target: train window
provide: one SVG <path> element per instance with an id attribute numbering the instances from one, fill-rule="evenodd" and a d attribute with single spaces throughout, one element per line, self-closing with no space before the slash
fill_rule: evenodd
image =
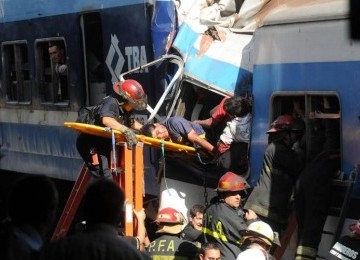
<path id="1" fill-rule="evenodd" d="M 2 43 L 3 69 L 3 74 L 4 86 L 6 90 L 6 102 L 9 104 L 30 104 L 31 100 L 31 77 L 28 53 L 28 47 L 26 42 L 22 41 L 18 41 L 16 42 Z"/>
<path id="2" fill-rule="evenodd" d="M 37 81 L 42 104 L 49 105 L 57 105 L 66 106 L 69 104 L 68 75 L 68 68 L 65 44 L 64 40 L 56 38 L 57 39 L 36 40 L 36 55 Z"/>
<path id="3" fill-rule="evenodd" d="M 324 149 L 329 149 L 329 146 L 334 149 L 340 149 L 340 103 L 337 95 L 335 94 L 324 93 L 308 94 L 301 95 L 277 95 L 273 97 L 272 106 L 272 121 L 276 119 L 279 115 L 289 114 L 301 120 L 305 123 L 305 134 L 301 140 L 301 144 L 306 154 L 307 160 L 311 160 Z"/>

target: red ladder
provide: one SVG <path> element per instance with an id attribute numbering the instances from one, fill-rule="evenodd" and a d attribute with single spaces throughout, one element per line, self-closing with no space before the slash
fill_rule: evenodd
<path id="1" fill-rule="evenodd" d="M 125 209 L 125 223 L 124 225 L 125 235 L 129 236 L 133 236 L 134 231 L 133 214 L 132 209 L 139 210 L 143 208 L 144 185 L 143 176 L 144 172 L 143 157 L 143 143 L 138 143 L 132 150 L 128 149 L 126 143 L 121 142 L 116 145 L 117 163 L 117 174 L 113 174 L 114 181 L 123 189 L 127 203 Z M 84 164 L 75 183 L 53 234 L 51 240 L 55 240 L 60 238 L 66 236 L 83 197 L 86 189 L 91 179 L 91 174 L 85 164 Z"/>

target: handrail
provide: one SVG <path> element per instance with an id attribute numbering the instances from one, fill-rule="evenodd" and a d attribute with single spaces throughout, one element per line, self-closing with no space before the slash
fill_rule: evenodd
<path id="1" fill-rule="evenodd" d="M 164 55 L 160 58 L 151 62 L 128 71 L 123 73 L 119 76 L 120 81 L 124 81 L 124 76 L 131 73 L 140 71 L 151 66 L 153 66 L 159 63 L 163 62 L 167 60 L 172 63 L 178 65 L 178 69 L 168 85 L 165 89 L 161 97 L 157 103 L 154 109 L 152 109 L 152 107 L 148 105 L 147 109 L 150 114 L 149 119 L 148 117 L 147 122 L 153 121 L 154 117 L 160 119 L 157 115 L 158 112 L 161 106 L 162 106 L 167 95 L 172 89 L 176 84 L 183 74 L 184 62 L 181 57 L 180 57 L 176 55 L 167 54 L 169 55 Z"/>

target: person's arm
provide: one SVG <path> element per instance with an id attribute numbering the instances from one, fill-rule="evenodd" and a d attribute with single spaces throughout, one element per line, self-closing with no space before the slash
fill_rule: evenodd
<path id="1" fill-rule="evenodd" d="M 213 122 L 213 119 L 211 118 L 207 118 L 209 119 L 199 120 L 195 120 L 194 122 L 200 125 L 205 128 L 210 128 Z"/>
<path id="2" fill-rule="evenodd" d="M 119 130 L 119 131 L 123 132 L 124 129 L 127 128 L 126 126 L 118 122 L 115 118 L 111 117 L 106 117 L 106 116 L 101 118 L 103 126 L 109 127 L 115 130 Z"/>
<path id="3" fill-rule="evenodd" d="M 198 136 L 196 132 L 193 130 L 191 130 L 187 135 L 188 140 L 195 144 L 196 144 L 200 146 L 205 150 L 211 153 L 215 152 L 214 151 L 214 146 L 211 144 L 206 140 Z"/>
<path id="4" fill-rule="evenodd" d="M 106 117 L 106 116 L 101 118 L 102 123 L 104 126 L 112 128 L 112 129 L 121 131 L 124 134 L 128 148 L 131 149 L 133 148 L 131 147 L 137 144 L 137 140 L 135 134 L 131 129 L 120 123 L 114 118 L 112 117 Z"/>
<path id="5" fill-rule="evenodd" d="M 139 241 L 139 248 L 142 252 L 144 250 L 144 246 L 148 246 L 150 242 L 146 232 L 145 222 L 146 216 L 144 208 L 140 209 L 142 210 L 137 211 L 135 210 L 133 211 L 135 216 L 136 216 L 137 222 L 137 233 L 136 237 Z"/>

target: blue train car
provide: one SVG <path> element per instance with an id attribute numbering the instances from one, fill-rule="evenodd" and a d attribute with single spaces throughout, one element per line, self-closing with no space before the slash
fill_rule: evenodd
<path id="1" fill-rule="evenodd" d="M 251 138 L 249 151 L 250 169 L 249 183 L 254 187 L 259 177 L 268 140 L 267 131 L 274 120 L 281 114 L 292 114 L 303 118 L 306 128 L 304 140 L 306 161 L 310 162 L 319 147 L 315 141 L 319 141 L 312 131 L 314 127 L 321 126 L 323 119 L 329 116 L 340 120 L 340 126 L 341 169 L 338 173 L 338 181 L 343 184 L 353 183 L 348 190 L 351 194 L 350 199 L 343 202 L 347 191 L 335 189 L 330 195 L 343 210 L 348 221 L 358 218 L 360 193 L 359 161 L 358 152 L 360 148 L 359 123 L 360 42 L 351 39 L 349 32 L 349 6 L 346 0 L 320 1 L 268 1 L 248 1 L 248 8 L 253 2 L 255 7 L 260 6 L 247 23 L 255 26 L 250 31 L 245 28 L 229 28 L 213 21 L 209 22 L 199 16 L 203 7 L 197 1 L 188 12 L 188 18 L 181 26 L 173 45 L 185 62 L 184 73 L 173 113 L 191 120 L 208 118 L 212 110 L 224 96 L 236 94 L 250 93 L 254 100 Z M 171 205 L 175 199 L 185 214 L 193 203 L 206 203 L 219 176 L 205 166 L 196 167 L 188 161 L 184 164 L 175 160 L 167 165 L 167 180 L 163 181 L 161 205 Z M 347 223 L 329 215 L 325 230 L 341 229 L 346 232 Z M 324 114 L 323 100 L 326 96 L 340 112 L 329 115 Z M 328 253 L 333 237 L 324 238 L 320 250 L 320 256 Z"/>
<path id="2" fill-rule="evenodd" d="M 301 106 L 306 123 L 310 123 L 310 114 L 320 109 L 319 96 L 329 96 L 335 98 L 340 110 L 341 130 L 342 170 L 345 178 L 358 169 L 359 161 L 357 153 L 360 148 L 360 138 L 358 130 L 360 108 L 357 101 L 360 97 L 358 89 L 360 58 L 360 42 L 350 39 L 349 32 L 348 7 L 346 1 L 333 1 L 329 3 L 317 3 L 305 4 L 294 7 L 277 8 L 270 12 L 264 20 L 264 25 L 255 31 L 254 40 L 253 94 L 255 98 L 251 150 L 252 180 L 253 184 L 257 180 L 261 167 L 262 158 L 258 155 L 263 153 L 267 144 L 267 137 L 266 132 L 270 124 L 279 114 L 286 113 L 288 109 L 292 109 L 291 101 L 295 99 L 301 102 Z M 309 142 L 307 152 L 313 148 Z M 357 189 L 356 196 L 360 194 Z M 312 11 L 307 13 L 307 9 Z"/>
<path id="3" fill-rule="evenodd" d="M 62 2 L 37 0 L 31 1 L 16 0 L 0 2 L 0 42 L 1 46 L 0 57 L 2 62 L 0 68 L 0 170 L 23 173 L 38 174 L 46 174 L 51 177 L 71 181 L 76 179 L 82 164 L 82 161 L 75 148 L 76 133 L 62 126 L 65 121 L 75 121 L 78 109 L 82 106 L 94 104 L 111 91 L 113 82 L 118 81 L 118 76 L 123 72 L 147 63 L 153 59 L 151 24 L 153 5 L 147 1 L 127 0 L 117 1 L 113 0 L 103 1 L 81 0 L 76 2 L 68 0 Z M 140 82 L 148 94 L 150 105 L 155 105 L 155 91 L 153 86 L 153 73 L 151 69 L 146 69 L 131 76 Z M 66 75 L 57 76 L 55 63 L 50 61 L 49 49 L 55 45 L 60 46 L 67 69 Z M 147 150 L 146 163 L 148 172 L 154 173 L 155 167 Z M 145 114 L 138 114 L 139 119 L 144 122 Z M 155 189 L 149 188 L 149 193 L 156 193 Z"/>

